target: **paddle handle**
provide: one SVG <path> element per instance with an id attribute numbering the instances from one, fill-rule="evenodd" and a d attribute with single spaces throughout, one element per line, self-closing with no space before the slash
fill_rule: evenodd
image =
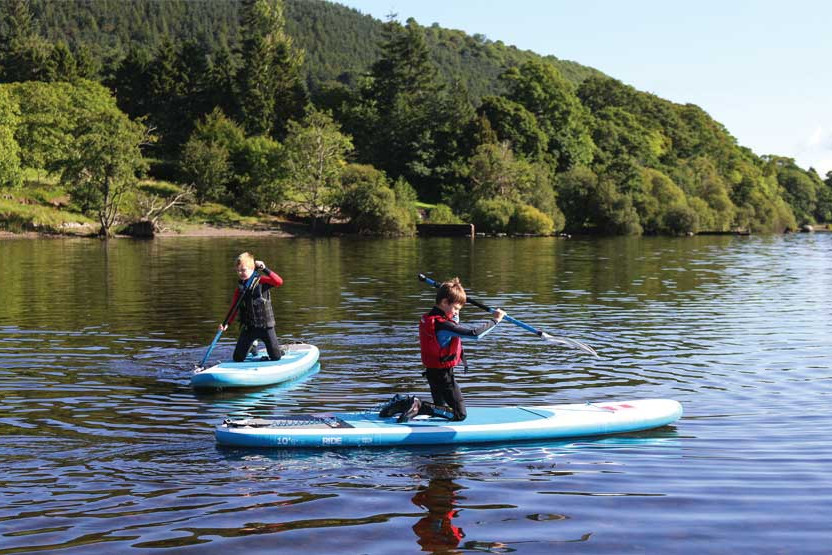
<path id="1" fill-rule="evenodd" d="M 496 309 L 480 302 L 468 296 L 466 302 L 488 312 L 493 313 L 497 310 Z M 440 288 L 441 284 L 430 278 L 420 273 L 417 277 L 421 280 L 436 288 Z M 504 318 L 517 324 L 517 321 L 511 318 L 506 315 Z"/>

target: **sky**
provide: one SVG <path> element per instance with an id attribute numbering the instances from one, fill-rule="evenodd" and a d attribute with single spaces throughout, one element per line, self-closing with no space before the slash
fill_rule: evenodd
<path id="1" fill-rule="evenodd" d="M 488 39 L 592 67 L 635 88 L 678 103 L 697 104 L 725 127 L 738 143 L 759 155 L 772 154 L 793 158 L 802 168 L 814 167 L 822 178 L 832 167 L 832 2 L 815 0 L 369 0 L 335 0 L 339 3 L 384 21 L 390 13 L 403 22 L 412 17 L 422 26 L 433 25 L 485 35 Z"/>

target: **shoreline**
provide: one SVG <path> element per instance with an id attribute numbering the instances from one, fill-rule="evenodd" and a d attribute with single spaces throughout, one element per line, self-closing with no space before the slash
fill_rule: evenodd
<path id="1" fill-rule="evenodd" d="M 150 237 L 122 234 L 113 235 L 110 239 L 132 239 L 141 240 L 175 238 L 195 238 L 264 237 L 290 238 L 311 237 L 317 236 L 302 229 L 298 226 L 289 226 L 298 228 L 297 232 L 287 231 L 284 226 L 280 225 L 272 227 L 259 226 L 258 228 L 220 227 L 209 224 L 188 224 L 177 230 L 168 230 L 156 233 Z M 0 229 L 0 240 L 31 239 L 101 239 L 97 234 L 67 233 L 32 231 L 13 232 Z M 832 232 L 832 224 L 818 224 L 810 230 L 800 229 L 783 233 L 817 233 Z M 750 233 L 742 233 L 735 231 L 727 232 L 702 232 L 694 235 L 753 235 Z M 475 236 L 518 237 L 522 236 L 506 234 L 487 235 L 476 232 Z M 416 236 L 428 237 L 434 234 L 420 234 Z M 571 234 L 560 234 L 559 236 L 571 237 Z"/>
<path id="2" fill-rule="evenodd" d="M 110 239 L 152 239 L 176 237 L 270 237 L 293 238 L 303 235 L 291 233 L 279 228 L 259 229 L 251 229 L 228 227 L 218 227 L 207 224 L 196 225 L 195 224 L 178 231 L 171 230 L 155 233 L 153 237 L 140 237 L 124 234 L 113 235 Z M 65 233 L 44 232 L 34 231 L 12 232 L 5 230 L 0 230 L 0 240 L 33 239 L 101 239 L 97 234 Z"/>

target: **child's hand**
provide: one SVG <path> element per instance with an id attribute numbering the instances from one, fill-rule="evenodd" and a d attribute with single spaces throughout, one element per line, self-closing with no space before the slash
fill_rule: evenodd
<path id="1" fill-rule="evenodd" d="M 264 262 L 262 261 L 255 261 L 255 268 L 262 271 L 266 267 Z"/>
<path id="2" fill-rule="evenodd" d="M 227 330 L 228 325 L 219 324 L 218 329 L 218 331 L 223 331 Z"/>
<path id="3" fill-rule="evenodd" d="M 506 316 L 506 312 L 501 309 L 497 308 L 493 313 L 493 316 L 497 322 L 498 323 Z"/>

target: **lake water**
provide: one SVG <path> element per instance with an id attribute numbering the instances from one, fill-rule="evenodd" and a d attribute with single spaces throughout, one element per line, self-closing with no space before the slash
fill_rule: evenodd
<path id="1" fill-rule="evenodd" d="M 162 238 L 148 241 L 0 240 L 0 554 L 45 551 L 53 553 L 195 552 L 202 553 L 471 553 L 829 553 L 832 548 L 832 309 L 832 233 L 763 237 L 560 239 L 401 239 Z M 472 296 L 548 331 L 587 342 L 598 350 L 600 359 L 550 345 L 507 323 L 467 350 L 471 368 L 459 377 L 469 405 L 543 404 L 660 397 L 681 401 L 686 415 L 672 427 L 600 439 L 429 448 L 254 452 L 216 447 L 212 428 L 230 415 L 270 415 L 295 411 L 360 410 L 376 406 L 395 392 L 428 393 L 420 373 L 416 321 L 432 304 L 432 291 L 415 278 L 420 271 L 439 279 L 459 275 Z M 315 343 L 322 351 L 320 371 L 302 381 L 253 391 L 195 394 L 188 385 L 191 368 L 201 359 L 227 309 L 234 284 L 233 259 L 249 249 L 283 276 L 286 284 L 273 295 L 280 337 Z M 211 360 L 230 357 L 237 329 L 227 331 Z M 475 322 L 485 314 L 467 306 L 462 321 Z"/>

